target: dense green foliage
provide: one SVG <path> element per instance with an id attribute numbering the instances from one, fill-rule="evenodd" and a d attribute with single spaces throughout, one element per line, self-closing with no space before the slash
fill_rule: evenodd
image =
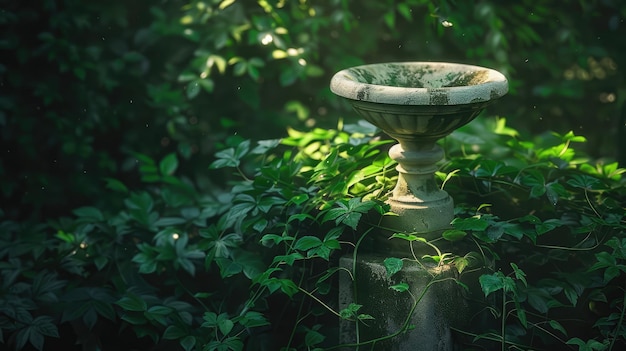
<path id="1" fill-rule="evenodd" d="M 624 135 L 623 89 L 624 36 L 626 9 L 620 1 L 571 1 L 567 3 L 531 2 L 389 0 L 363 3 L 345 0 L 331 0 L 320 3 L 296 0 L 218 1 L 177 0 L 148 5 L 118 1 L 90 2 L 70 0 L 42 0 L 33 4 L 17 0 L 1 7 L 0 80 L 4 92 L 0 98 L 0 141 L 3 152 L 0 169 L 3 209 L 10 218 L 51 218 L 77 206 L 108 199 L 100 197 L 104 176 L 134 181 L 131 171 L 137 161 L 132 152 L 142 152 L 156 159 L 176 150 L 190 175 L 200 173 L 195 165 L 206 163 L 229 135 L 258 139 L 281 137 L 286 126 L 333 127 L 339 117 L 349 118 L 354 115 L 327 90 L 332 73 L 352 65 L 369 62 L 409 60 L 444 60 L 486 65 L 505 72 L 511 82 L 511 92 L 497 108 L 518 131 L 539 133 L 549 129 L 564 133 L 570 130 L 589 136 L 587 151 L 594 157 L 625 157 L 618 154 L 618 134 Z"/>
<path id="2" fill-rule="evenodd" d="M 28 343 L 41 350 L 46 337 L 76 338 L 88 349 L 113 347 L 110 336 L 122 331 L 134 333 L 144 347 L 211 350 L 302 349 L 336 346 L 338 318 L 360 322 L 368 320 L 367 306 L 353 306 L 337 311 L 335 280 L 338 271 L 336 260 L 341 253 L 359 253 L 362 236 L 377 226 L 375 218 L 385 213 L 384 197 L 394 181 L 392 162 L 383 151 L 388 142 L 373 137 L 374 129 L 364 124 L 344 126 L 342 130 L 291 131 L 289 138 L 253 142 L 245 140 L 216 153 L 210 174 L 224 168 L 236 172 L 228 189 L 214 193 L 199 193 L 197 185 L 178 175 L 178 158 L 172 153 L 157 161 L 138 153 L 143 188 L 134 191 L 118 181 L 108 181 L 114 207 L 77 207 L 72 218 L 64 217 L 44 227 L 7 221 L 2 223 L 2 315 L 0 321 L 6 342 L 20 348 Z M 571 143 L 585 141 L 572 133 L 543 139 L 545 144 L 524 141 L 500 120 L 491 127 L 485 121 L 472 124 L 493 131 L 484 138 L 473 136 L 474 149 L 467 150 L 465 129 L 445 140 L 450 154 L 441 174 L 447 190 L 458 200 L 458 217 L 442 236 L 464 252 L 437 250 L 425 257 L 389 257 L 391 275 L 401 269 L 403 260 L 428 260 L 455 264 L 463 284 L 465 273 L 482 270 L 479 282 L 485 295 L 498 294 L 498 303 L 485 298 L 479 316 L 491 313 L 501 322 L 501 328 L 491 331 L 489 323 L 478 324 L 476 330 L 458 330 L 458 334 L 479 336 L 464 342 L 481 345 L 487 341 L 523 347 L 580 345 L 580 349 L 615 349 L 624 343 L 624 279 L 626 272 L 623 171 L 616 163 L 591 165 L 571 148 Z M 395 236 L 400 240 L 423 243 L 418 232 Z M 424 243 L 436 249 L 442 239 Z"/>
<path id="3" fill-rule="evenodd" d="M 0 6 L 0 143 L 3 154 L 0 165 L 0 345 L 18 349 L 82 349 L 287 350 L 335 349 L 339 319 L 367 324 L 367 305 L 338 310 L 336 297 L 337 259 L 343 253 L 359 254 L 362 237 L 375 231 L 396 172 L 385 151 L 390 144 L 372 127 L 354 119 L 354 113 L 328 90 L 329 77 L 339 69 L 371 61 L 442 60 L 479 64 L 499 69 L 509 77 L 511 92 L 487 113 L 506 115 L 509 120 L 481 117 L 442 142 L 447 153 L 439 183 L 456 199 L 457 218 L 440 239 L 427 243 L 415 232 L 394 238 L 434 248 L 428 257 L 389 257 L 390 275 L 411 259 L 455 264 L 460 286 L 479 286 L 475 327 L 455 330 L 456 338 L 468 349 L 536 349 L 617 350 L 625 344 L 626 237 L 624 171 L 610 159 L 623 158 L 626 112 L 623 95 L 626 7 L 619 1 L 570 1 L 556 5 L 548 1 L 365 1 L 329 0 L 321 4 L 303 0 L 175 0 L 150 4 L 111 1 L 43 0 L 35 4 L 19 1 Z"/>

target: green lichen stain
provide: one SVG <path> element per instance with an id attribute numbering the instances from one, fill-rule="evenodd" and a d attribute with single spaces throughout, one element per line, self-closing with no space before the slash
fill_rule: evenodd
<path id="1" fill-rule="evenodd" d="M 422 67 L 409 66 L 400 64 L 389 64 L 376 67 L 360 67 L 350 68 L 349 70 L 352 75 L 350 79 L 363 83 L 393 87 L 412 88 L 423 88 L 430 87 L 429 82 L 423 78 L 426 75 L 431 74 L 435 71 L 428 66 Z"/>
<path id="2" fill-rule="evenodd" d="M 350 73 L 354 74 L 357 82 L 372 84 L 379 84 L 377 83 L 376 82 L 376 78 L 370 71 L 370 70 L 362 68 L 352 68 L 348 70 L 350 71 Z"/>
<path id="3" fill-rule="evenodd" d="M 475 85 L 483 83 L 489 79 L 489 74 L 487 70 L 471 71 L 455 71 L 444 73 L 438 73 L 436 69 L 428 65 L 420 66 L 390 63 L 390 64 L 381 65 L 366 67 L 356 67 L 348 69 L 350 73 L 349 79 L 368 84 L 404 88 L 439 88 L 458 87 Z"/>
<path id="4" fill-rule="evenodd" d="M 487 71 L 474 71 L 470 72 L 450 72 L 446 77 L 447 82 L 441 87 L 458 87 L 476 85 L 480 84 L 488 80 L 489 75 Z"/>

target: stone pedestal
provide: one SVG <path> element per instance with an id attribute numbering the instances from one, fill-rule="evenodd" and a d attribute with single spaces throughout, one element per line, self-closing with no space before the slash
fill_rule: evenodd
<path id="1" fill-rule="evenodd" d="M 393 351 L 454 350 L 450 326 L 467 319 L 467 302 L 461 294 L 462 290 L 452 279 L 430 284 L 435 279 L 455 278 L 456 270 L 451 266 L 423 266 L 412 260 L 405 261 L 404 268 L 389 279 L 383 262 L 386 257 L 411 258 L 415 254 L 419 258 L 423 253 L 407 250 L 407 242 L 401 239 L 386 240 L 394 233 L 412 234 L 430 241 L 440 238 L 442 231 L 448 228 L 453 217 L 453 201 L 447 193 L 436 186 L 433 176 L 443 152 L 436 142 L 472 120 L 487 106 L 506 94 L 508 90 L 508 82 L 500 72 L 483 67 L 450 63 L 418 62 L 395 62 L 352 67 L 336 73 L 331 80 L 331 91 L 347 100 L 358 114 L 399 142 L 388 153 L 398 164 L 399 179 L 388 201 L 392 212 L 397 215 L 382 219 L 383 232 L 373 233 L 369 244 L 372 254 L 359 253 L 356 258 L 344 257 L 341 261 L 342 266 L 354 274 L 355 280 L 345 271 L 340 279 L 340 307 L 345 308 L 353 302 L 364 307 L 358 312 L 373 316 L 375 320 L 367 320 L 359 324 L 344 322 L 341 327 L 341 342 L 347 344 L 361 344 L 360 350 Z M 401 282 L 409 284 L 409 291 L 395 292 L 390 286 Z"/>
<path id="2" fill-rule="evenodd" d="M 356 261 L 351 257 L 343 257 L 340 262 L 341 266 L 351 271 L 354 267 L 354 282 L 348 273 L 342 271 L 340 278 L 339 309 L 347 308 L 352 302 L 364 306 L 357 312 L 371 315 L 375 319 L 359 322 L 358 328 L 355 321 L 342 321 L 340 328 L 340 344 L 348 344 L 343 350 L 354 350 L 357 343 L 362 344 L 360 350 L 387 351 L 450 351 L 454 349 L 454 342 L 450 329 L 451 325 L 459 326 L 468 319 L 468 306 L 461 289 L 452 279 L 446 280 L 444 278 L 456 278 L 456 269 L 448 265 L 439 266 L 434 265 L 422 266 L 415 262 L 406 261 L 402 270 L 388 279 L 384 263 L 385 256 L 370 254 L 357 255 Z M 400 283 L 407 283 L 410 290 L 401 292 L 389 287 Z"/>

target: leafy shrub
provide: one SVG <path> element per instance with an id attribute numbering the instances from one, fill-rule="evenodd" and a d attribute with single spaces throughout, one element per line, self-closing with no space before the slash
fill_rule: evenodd
<path id="1" fill-rule="evenodd" d="M 501 322 L 498 330 L 486 334 L 479 330 L 480 338 L 495 340 L 503 345 L 531 345 L 536 348 L 542 345 L 565 348 L 564 344 L 578 345 L 580 350 L 618 349 L 624 342 L 624 287 L 620 280 L 625 271 L 623 251 L 625 223 L 623 170 L 615 163 L 592 163 L 573 149 L 573 143 L 585 142 L 585 138 L 570 132 L 564 135 L 554 133 L 532 142 L 523 141 L 500 120 L 495 126 L 494 140 L 474 144 L 475 149 L 461 159 L 452 158 L 443 170 L 454 171 L 459 181 L 448 181 L 446 185 L 459 203 L 459 217 L 452 222 L 456 230 L 465 231 L 479 250 L 474 256 L 484 255 L 487 262 L 494 262 L 493 273 L 480 276 L 480 283 L 486 296 L 498 294 L 499 305 L 486 306 Z M 458 133 L 463 139 L 467 134 Z"/>
<path id="2" fill-rule="evenodd" d="M 362 236 L 376 226 L 375 217 L 385 214 L 384 198 L 394 182 L 393 163 L 384 152 L 390 141 L 374 137 L 375 129 L 367 124 L 349 124 L 338 130 L 291 131 L 283 140 L 248 141 L 235 138 L 217 153 L 208 173 L 226 169 L 234 172 L 228 187 L 220 191 L 177 175 L 180 157 L 172 153 L 157 161 L 145 155 L 136 154 L 143 186 L 133 189 L 112 178 L 107 184 L 116 205 L 105 208 L 77 207 L 72 218 L 60 218 L 47 225 L 32 225 L 5 220 L 2 224 L 0 319 L 2 342 L 18 349 L 79 342 L 84 349 L 111 348 L 119 338 L 108 337 L 122 333 L 125 342 L 138 348 L 201 350 L 323 349 L 337 347 L 337 320 L 346 319 L 358 323 L 368 322 L 367 306 L 356 305 L 338 311 L 336 295 L 337 259 L 341 254 L 358 253 Z M 471 251 L 443 251 L 437 256 L 401 258 L 387 261 L 391 270 L 404 260 L 425 260 L 454 265 L 461 274 L 460 282 L 465 285 L 474 270 L 483 269 L 477 283 L 487 297 L 481 304 L 498 319 L 500 328 L 491 330 L 490 323 L 477 323 L 477 330 L 457 330 L 459 335 L 474 335 L 467 343 L 525 347 L 578 345 L 580 350 L 616 348 L 623 343 L 624 211 L 623 170 L 613 163 L 592 165 L 576 154 L 570 143 L 585 141 L 571 133 L 528 142 L 499 120 L 491 124 L 477 121 L 446 139 L 448 156 L 441 173 L 446 188 L 456 200 L 458 216 L 443 237 L 459 248 L 471 247 Z M 495 132 L 484 139 L 474 136 L 471 143 L 466 143 L 471 128 L 489 128 Z M 419 233 L 396 235 L 397 239 L 419 240 Z M 427 244 L 437 248 L 442 241 L 438 239 Z"/>

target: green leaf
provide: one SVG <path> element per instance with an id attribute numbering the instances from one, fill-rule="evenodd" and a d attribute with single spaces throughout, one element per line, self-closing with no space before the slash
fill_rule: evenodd
<path id="1" fill-rule="evenodd" d="M 447 230 L 442 233 L 443 238 L 449 241 L 456 241 L 460 240 L 466 236 L 467 234 L 465 231 L 456 229 L 451 229 L 453 230 Z"/>
<path id="2" fill-rule="evenodd" d="M 165 306 L 160 306 L 156 305 L 158 306 L 153 306 L 148 309 L 147 312 L 154 314 L 167 315 L 171 314 L 173 311 L 173 309 L 169 307 Z"/>
<path id="3" fill-rule="evenodd" d="M 98 300 L 93 302 L 93 306 L 96 312 L 100 315 L 112 321 L 115 321 L 116 315 L 115 309 L 113 307 L 109 302 L 106 302 Z"/>
<path id="4" fill-rule="evenodd" d="M 183 72 L 177 77 L 178 82 L 188 82 L 197 78 L 198 77 L 196 73 Z"/>
<path id="5" fill-rule="evenodd" d="M 220 151 L 215 154 L 216 160 L 208 167 L 211 169 L 215 169 L 227 167 L 238 167 L 242 158 L 249 152 L 250 144 L 250 140 L 245 140 L 239 144 L 236 148 L 230 148 Z"/>
<path id="6" fill-rule="evenodd" d="M 126 313 L 122 315 L 121 319 L 129 323 L 134 325 L 135 327 L 138 326 L 146 324 L 148 321 L 142 314 L 136 313 Z"/>
<path id="7" fill-rule="evenodd" d="M 476 216 L 468 218 L 456 218 L 451 222 L 455 229 L 463 231 L 483 231 L 489 226 L 489 222 L 484 219 L 480 216 Z"/>
<path id="8" fill-rule="evenodd" d="M 231 332 L 234 327 L 234 324 L 232 320 L 228 319 L 227 315 L 223 313 L 218 316 L 217 321 L 217 326 L 221 333 L 226 336 L 227 335 Z"/>
<path id="9" fill-rule="evenodd" d="M 589 351 L 592 349 L 585 347 L 587 346 L 585 342 L 581 339 L 576 337 L 577 338 L 572 338 L 567 341 L 566 344 L 571 345 L 575 345 L 579 346 L 579 351 L 586 350 L 584 351 L 589 350 Z"/>
<path id="10" fill-rule="evenodd" d="M 216 258 L 215 261 L 218 265 L 220 269 L 220 275 L 225 278 L 241 273 L 243 269 L 242 265 L 228 258 Z"/>
<path id="11" fill-rule="evenodd" d="M 298 77 L 298 73 L 297 69 L 292 66 L 293 67 L 288 67 L 282 70 L 279 76 L 279 81 L 281 86 L 285 87 L 291 85 L 296 81 Z M 279 50 L 276 50 L 275 53 L 279 54 Z"/>
<path id="12" fill-rule="evenodd" d="M 322 334 L 314 330 L 313 330 L 308 329 L 306 334 L 305 337 L 305 345 L 310 348 L 311 347 L 316 345 L 324 341 L 326 337 Z"/>
<path id="13" fill-rule="evenodd" d="M 520 303 L 518 299 L 514 299 L 515 308 L 518 319 L 523 327 L 527 329 L 527 318 L 526 311 L 522 308 Z"/>
<path id="14" fill-rule="evenodd" d="M 324 216 L 322 222 L 333 220 L 335 220 L 336 225 L 342 223 L 356 230 L 358 224 L 363 214 L 366 213 L 375 206 L 375 202 L 371 201 L 362 201 L 361 197 L 351 198 L 348 202 L 343 201 L 339 201 L 336 203 L 337 207 L 330 209 Z"/>
<path id="15" fill-rule="evenodd" d="M 550 294 L 546 289 L 530 288 L 526 290 L 528 303 L 535 309 L 541 313 L 547 313 L 549 309 L 548 302 L 553 299 Z"/>
<path id="16" fill-rule="evenodd" d="M 204 91 L 208 93 L 212 93 L 214 89 L 215 84 L 213 80 L 209 78 L 204 78 L 206 79 L 201 79 L 196 81 Z"/>
<path id="17" fill-rule="evenodd" d="M 176 170 L 178 166 L 178 161 L 177 157 L 175 153 L 171 153 L 169 154 L 163 158 L 159 164 L 159 168 L 161 175 L 165 176 L 168 175 L 172 175 Z"/>
<path id="18" fill-rule="evenodd" d="M 267 320 L 265 316 L 261 313 L 254 311 L 248 311 L 243 317 L 240 321 L 241 325 L 247 328 L 251 328 L 269 325 L 270 324 Z"/>
<path id="19" fill-rule="evenodd" d="M 566 296 L 566 297 L 570 302 L 573 305 L 571 306 L 576 306 L 578 299 L 579 296 L 577 292 L 573 289 L 568 286 L 569 287 L 564 288 L 564 290 L 563 291 Z"/>
<path id="20" fill-rule="evenodd" d="M 500 290 L 504 288 L 503 277 L 502 273 L 498 272 L 490 275 L 484 274 L 479 277 L 479 282 L 483 291 L 485 296 L 489 296 L 493 292 Z"/>
<path id="21" fill-rule="evenodd" d="M 248 75 L 255 81 L 258 81 L 260 77 L 260 72 L 257 67 L 256 67 L 249 63 L 247 66 Z"/>
<path id="22" fill-rule="evenodd" d="M 237 0 L 223 0 L 220 4 L 218 8 L 221 10 L 222 10 L 233 4 Z"/>
<path id="23" fill-rule="evenodd" d="M 197 342 L 195 337 L 190 335 L 186 336 L 180 340 L 180 344 L 183 348 L 186 351 L 192 351 Z"/>
<path id="24" fill-rule="evenodd" d="M 252 154 L 259 155 L 261 155 L 266 154 L 268 151 L 273 149 L 280 145 L 281 140 L 279 139 L 271 139 L 267 140 L 261 140 L 257 142 L 257 146 L 249 152 Z"/>
<path id="25" fill-rule="evenodd" d="M 214 161 L 209 166 L 210 169 L 215 169 L 227 167 L 235 167 L 239 166 L 239 160 L 235 156 L 235 148 L 228 148 L 230 149 L 223 150 L 216 153 L 215 156 L 218 159 Z"/>
<path id="26" fill-rule="evenodd" d="M 92 307 L 86 310 L 82 317 L 82 320 L 89 330 L 92 330 L 96 323 L 97 323 L 98 317 L 96 310 Z"/>
<path id="27" fill-rule="evenodd" d="M 500 239 L 504 233 L 505 230 L 504 225 L 505 223 L 501 222 L 497 222 L 492 226 L 488 227 L 487 231 L 486 232 L 487 237 L 493 242 L 494 242 Z"/>
<path id="28" fill-rule="evenodd" d="M 559 331 L 564 334 L 563 335 L 567 336 L 567 332 L 565 328 L 558 322 L 554 320 L 550 320 L 549 323 L 550 326 L 554 329 Z"/>
<path id="29" fill-rule="evenodd" d="M 306 251 L 311 249 L 316 248 L 322 245 L 322 241 L 318 238 L 313 236 L 304 236 L 296 241 L 294 248 L 298 250 Z"/>
<path id="30" fill-rule="evenodd" d="M 297 205 L 300 205 L 308 200 L 309 200 L 309 196 L 306 194 L 298 194 L 290 199 L 290 202 L 292 202 Z"/>
<path id="31" fill-rule="evenodd" d="M 236 76 L 241 76 L 245 74 L 247 70 L 248 65 L 247 62 L 241 61 L 240 61 L 236 63 L 233 68 L 233 74 Z"/>
<path id="32" fill-rule="evenodd" d="M 123 193 L 128 193 L 128 188 L 120 181 L 116 179 L 112 178 L 104 178 L 104 179 L 106 183 L 106 188 L 115 191 Z"/>
<path id="33" fill-rule="evenodd" d="M 203 320 L 205 321 L 202 326 L 205 327 L 213 327 L 217 326 L 217 314 L 213 312 L 205 312 L 203 316 Z"/>
<path id="34" fill-rule="evenodd" d="M 27 327 L 26 328 L 20 329 L 16 334 L 16 349 L 19 350 L 23 349 L 26 344 L 30 338 L 31 328 Z"/>
<path id="35" fill-rule="evenodd" d="M 339 219 L 336 221 L 342 223 L 350 227 L 354 230 L 356 230 L 359 222 L 363 214 L 355 212 L 351 212 L 353 213 L 348 213 L 343 216 Z"/>
<path id="36" fill-rule="evenodd" d="M 28 341 L 36 350 L 43 350 L 44 342 L 44 336 L 54 337 L 58 338 L 59 336 L 57 327 L 52 323 L 53 319 L 48 316 L 39 316 L 33 320 L 31 325 L 21 329 L 16 334 L 16 349 L 22 349 Z"/>
<path id="37" fill-rule="evenodd" d="M 555 181 L 550 183 L 546 184 L 545 189 L 546 187 L 546 195 L 548 199 L 553 205 L 557 205 L 558 202 L 560 197 L 567 194 L 567 192 L 564 187 L 560 184 Z"/>
<path id="38" fill-rule="evenodd" d="M 189 99 L 193 99 L 194 98 L 199 94 L 201 86 L 199 80 L 196 80 L 189 82 L 186 88 L 186 94 Z"/>
<path id="39" fill-rule="evenodd" d="M 400 14 L 408 21 L 410 21 L 412 20 L 412 16 L 411 9 L 408 4 L 404 3 L 400 3 L 397 5 L 397 9 Z"/>
<path id="40" fill-rule="evenodd" d="M 594 339 L 589 340 L 585 342 L 579 338 L 570 338 L 566 343 L 566 344 L 571 345 L 575 345 L 579 346 L 579 351 L 599 351 L 606 350 L 607 346 L 604 344 Z"/>
<path id="41" fill-rule="evenodd" d="M 260 241 L 264 246 L 271 247 L 274 245 L 278 244 L 285 240 L 293 240 L 293 237 L 284 237 L 280 235 L 274 234 L 265 234 L 260 240 Z"/>
<path id="42" fill-rule="evenodd" d="M 395 23 L 395 11 L 392 10 L 385 13 L 383 17 L 384 19 L 384 21 L 389 29 L 394 29 Z"/>
<path id="43" fill-rule="evenodd" d="M 315 218 L 309 214 L 307 213 L 300 213 L 296 214 L 290 215 L 287 221 L 287 223 L 289 223 L 295 220 L 302 222 L 303 221 L 308 219 L 311 220 L 315 220 Z"/>
<path id="44" fill-rule="evenodd" d="M 32 323 L 34 330 L 44 336 L 59 338 L 58 328 L 54 323 L 54 318 L 47 316 L 39 316 L 34 319 Z"/>
<path id="45" fill-rule="evenodd" d="M 299 291 L 298 286 L 292 281 L 288 279 L 279 279 L 281 291 L 290 297 L 294 297 L 292 296 Z"/>
<path id="46" fill-rule="evenodd" d="M 76 216 L 93 221 L 103 221 L 104 217 L 102 213 L 98 208 L 86 206 L 87 207 L 81 207 L 72 211 Z"/>
<path id="47" fill-rule="evenodd" d="M 396 238 L 404 240 L 411 242 L 417 241 L 422 242 L 427 242 L 425 238 L 419 237 L 413 234 L 398 233 L 394 233 L 391 237 L 392 238 Z"/>
<path id="48" fill-rule="evenodd" d="M 408 284 L 403 282 L 403 283 L 396 284 L 389 287 L 389 288 L 398 292 L 404 292 L 410 289 Z"/>
<path id="49" fill-rule="evenodd" d="M 136 295 L 132 294 L 127 294 L 115 303 L 125 310 L 130 311 L 147 311 L 147 304 L 143 299 Z"/>
<path id="50" fill-rule="evenodd" d="M 562 225 L 562 221 L 558 219 L 550 219 L 538 224 L 536 224 L 535 227 L 537 234 L 537 235 L 541 235 L 551 231 L 556 228 L 561 226 Z"/>
<path id="51" fill-rule="evenodd" d="M 174 226 L 188 222 L 187 221 L 187 220 L 183 218 L 177 217 L 160 217 L 154 224 L 158 227 L 169 227 Z M 176 231 L 172 228 L 168 228 L 163 232 L 167 231 L 169 233 L 165 235 L 171 235 L 173 229 L 175 233 Z M 159 234 L 156 235 L 159 236 Z"/>
<path id="52" fill-rule="evenodd" d="M 391 277 L 401 270 L 403 266 L 403 260 L 398 258 L 390 257 L 391 258 L 387 258 L 383 261 L 386 271 L 388 279 L 389 278 Z"/>
<path id="53" fill-rule="evenodd" d="M 578 174 L 572 176 L 572 179 L 568 180 L 566 183 L 572 187 L 581 188 L 589 190 L 593 190 L 599 188 L 601 184 L 598 179 L 591 176 L 585 175 L 576 175 Z"/>
<path id="54" fill-rule="evenodd" d="M 350 303 L 347 308 L 342 309 L 339 313 L 342 319 L 349 319 L 355 316 L 362 306 L 363 305 L 352 303 Z"/>
<path id="55" fill-rule="evenodd" d="M 522 281 L 525 286 L 527 286 L 526 276 L 525 272 L 518 267 L 516 263 L 511 262 L 510 265 L 513 268 L 515 276 L 518 280 Z"/>
<path id="56" fill-rule="evenodd" d="M 163 333 L 162 338 L 168 340 L 172 340 L 179 339 L 188 335 L 189 333 L 187 332 L 183 329 L 175 325 L 169 325 Z"/>
<path id="57" fill-rule="evenodd" d="M 29 342 L 38 350 L 43 350 L 44 340 L 44 339 L 43 335 L 34 330 L 30 330 L 29 338 Z"/>
<path id="58" fill-rule="evenodd" d="M 99 272 L 103 270 L 109 262 L 109 260 L 107 257 L 103 256 L 96 256 L 94 259 L 94 263 Z"/>
<path id="59" fill-rule="evenodd" d="M 521 239 L 526 233 L 526 232 L 522 226 L 518 224 L 512 223 L 503 222 L 499 222 L 505 233 L 514 237 L 517 239 Z"/>
<path id="60" fill-rule="evenodd" d="M 469 264 L 469 260 L 465 257 L 455 257 L 453 261 L 455 268 L 457 269 L 458 273 L 462 273 L 464 270 Z"/>
<path id="61" fill-rule="evenodd" d="M 274 263 L 284 263 L 290 266 L 293 266 L 294 262 L 297 260 L 303 259 L 305 257 L 301 254 L 297 252 L 295 252 L 288 255 L 278 255 L 274 257 L 273 262 Z"/>

